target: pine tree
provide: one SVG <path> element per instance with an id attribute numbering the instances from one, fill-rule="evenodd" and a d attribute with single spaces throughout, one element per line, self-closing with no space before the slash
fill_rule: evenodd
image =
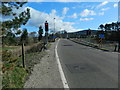
<path id="1" fill-rule="evenodd" d="M 39 42 L 42 38 L 43 30 L 41 25 L 39 28 L 38 34 L 39 34 L 38 38 Z"/>
<path id="2" fill-rule="evenodd" d="M 99 29 L 103 30 L 104 29 L 104 25 L 102 23 L 99 27 Z"/>
<path id="3" fill-rule="evenodd" d="M 24 31 L 23 32 L 21 36 L 21 40 L 19 40 L 23 43 L 28 44 L 28 33 L 26 28 L 22 30 Z"/>
<path id="4" fill-rule="evenodd" d="M 0 23 L 2 26 L 1 31 L 2 29 L 2 34 L 4 35 L 8 34 L 6 33 L 14 29 L 15 30 L 16 30 L 22 26 L 20 25 L 25 25 L 30 18 L 30 9 L 27 8 L 26 10 L 22 12 L 18 15 L 18 13 L 14 12 L 13 13 L 13 9 L 18 9 L 24 5 L 24 4 L 28 2 L 1 2 L 0 9 L 1 12 L 0 13 L 2 16 L 2 17 L 7 16 L 12 16 L 14 17 L 10 20 L 4 20 L 4 17 L 2 22 L 1 20 Z"/>

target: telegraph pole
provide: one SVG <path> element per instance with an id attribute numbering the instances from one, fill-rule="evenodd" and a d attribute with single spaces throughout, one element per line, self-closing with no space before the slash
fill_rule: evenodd
<path id="1" fill-rule="evenodd" d="M 55 19 L 57 18 L 54 18 L 54 29 L 53 38 L 54 36 L 53 40 L 55 41 Z"/>
<path id="2" fill-rule="evenodd" d="M 54 19 L 54 34 L 55 32 L 55 17 Z"/>

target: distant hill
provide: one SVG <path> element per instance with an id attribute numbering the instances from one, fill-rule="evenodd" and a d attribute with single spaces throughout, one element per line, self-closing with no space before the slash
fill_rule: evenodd
<path id="1" fill-rule="evenodd" d="M 89 30 L 81 30 L 83 31 L 71 32 L 74 34 L 81 34 L 79 35 L 87 34 L 85 33 Z M 97 30 L 91 30 L 92 35 L 93 34 L 95 34 L 99 31 Z"/>

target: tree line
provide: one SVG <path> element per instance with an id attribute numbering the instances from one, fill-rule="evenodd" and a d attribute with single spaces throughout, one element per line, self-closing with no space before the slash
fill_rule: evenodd
<path id="1" fill-rule="evenodd" d="M 104 31 L 120 31 L 120 22 L 112 22 L 111 24 L 107 24 L 103 25 L 104 24 L 99 25 L 98 29 L 100 29 Z"/>
<path id="2" fill-rule="evenodd" d="M 42 38 L 43 30 L 41 26 L 40 27 L 38 31 L 38 33 L 34 31 L 29 33 L 27 29 L 25 28 L 21 30 L 17 30 L 19 31 L 16 33 L 14 33 L 10 31 L 9 30 L 5 36 L 2 36 L 2 41 L 3 47 L 5 45 L 9 45 L 7 46 L 12 45 L 21 45 L 23 43 L 26 45 L 39 42 L 41 39 L 42 41 Z"/>
<path id="3" fill-rule="evenodd" d="M 100 29 L 100 31 L 98 31 L 98 34 L 100 34 L 100 33 L 105 35 L 105 40 L 116 41 L 118 41 L 120 44 L 120 22 L 111 22 L 113 23 L 102 25 L 104 24 L 99 25 L 98 29 Z"/>

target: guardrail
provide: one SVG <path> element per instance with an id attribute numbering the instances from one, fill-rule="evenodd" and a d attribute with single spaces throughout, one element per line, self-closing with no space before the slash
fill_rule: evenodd
<path id="1" fill-rule="evenodd" d="M 98 49 L 105 51 L 112 51 L 113 53 L 115 46 L 114 44 L 105 44 L 99 45 L 101 44 L 93 43 L 85 40 L 73 38 L 69 40 L 71 40 L 72 41 L 83 45 L 92 47 Z"/>

